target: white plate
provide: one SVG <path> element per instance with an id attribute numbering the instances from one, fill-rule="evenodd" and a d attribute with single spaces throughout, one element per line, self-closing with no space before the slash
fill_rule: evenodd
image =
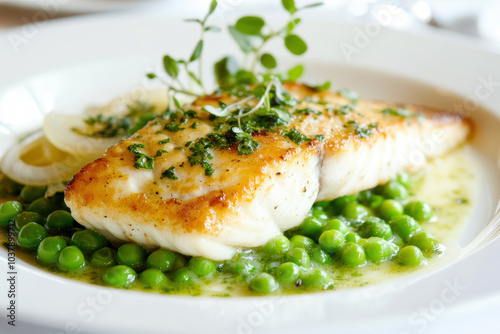
<path id="1" fill-rule="evenodd" d="M 14 6 L 35 10 L 40 10 L 49 15 L 62 12 L 71 13 L 99 12 L 115 10 L 124 10 L 137 9 L 154 4 L 155 5 L 160 5 L 168 0 L 64 0 L 52 1 L 30 0 L 4 0 L 3 3 Z"/>
<path id="2" fill-rule="evenodd" d="M 448 321 L 449 326 L 465 322 L 458 316 L 500 305 L 499 268 L 494 265 L 500 244 L 498 240 L 477 252 L 438 271 L 410 276 L 384 284 L 352 290 L 273 298 L 233 298 L 225 299 L 156 295 L 87 285 L 55 276 L 18 260 L 18 322 L 58 328 L 56 332 L 136 333 L 140 332 L 291 333 L 318 330 L 360 332 L 364 330 L 422 332 Z M 494 217 L 500 197 L 500 179 L 497 166 L 500 138 L 500 66 L 500 56 L 482 50 L 470 42 L 448 36 L 415 35 L 389 30 L 372 30 L 364 46 L 358 44 L 360 32 L 371 27 L 329 22 L 309 22 L 302 25 L 301 34 L 307 38 L 310 49 L 304 58 L 289 58 L 278 45 L 272 50 L 289 64 L 301 61 L 307 65 L 307 78 L 311 84 L 331 80 L 335 87 L 349 87 L 358 91 L 365 97 L 418 103 L 441 108 L 479 104 L 489 109 L 473 108 L 470 113 L 477 126 L 473 144 L 478 153 L 483 173 L 481 197 L 462 241 L 465 245 L 483 230 Z M 17 137 L 38 127 L 44 114 L 51 110 L 77 112 L 90 104 L 101 103 L 116 95 L 148 85 L 143 74 L 160 67 L 160 58 L 164 53 L 187 57 L 198 35 L 197 29 L 178 20 L 150 14 L 146 16 L 116 15 L 85 19 L 62 20 L 46 26 L 15 51 L 11 43 L 13 34 L 23 34 L 22 28 L 0 35 L 0 122 L 0 147 L 4 148 Z M 211 34 L 207 45 L 218 45 L 206 49 L 206 64 L 237 49 L 227 36 Z M 341 49 L 347 42 L 357 48 L 349 63 Z M 0 254 L 0 272 L 6 273 L 6 256 L 3 248 Z M 7 291 L 5 279 L 0 276 L 0 293 Z M 5 310 L 7 299 L 2 296 L 0 308 Z M 1 322 L 2 333 L 7 331 L 5 317 Z M 489 77 L 494 81 L 494 85 L 484 86 Z"/>

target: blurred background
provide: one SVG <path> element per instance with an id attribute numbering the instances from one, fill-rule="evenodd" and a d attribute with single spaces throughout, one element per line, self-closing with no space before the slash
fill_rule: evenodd
<path id="1" fill-rule="evenodd" d="M 494 0 L 352 0 L 324 0 L 325 5 L 321 11 L 314 11 L 314 17 L 319 19 L 348 21 L 356 23 L 362 23 L 377 20 L 382 24 L 397 29 L 411 31 L 443 29 L 484 41 L 494 50 L 500 50 L 500 1 Z M 209 0 L 0 0 L 0 31 L 12 27 L 33 24 L 40 24 L 45 21 L 71 16 L 98 15 L 128 11 L 140 12 L 145 11 L 164 11 L 170 15 L 183 16 L 187 14 L 193 15 L 204 11 Z M 219 0 L 219 6 L 236 15 L 242 12 L 251 12 L 253 8 L 258 8 L 259 12 L 266 11 L 270 13 L 280 10 L 280 1 L 258 0 Z M 388 23 L 383 21 L 383 11 L 391 10 L 392 15 L 397 9 L 396 19 Z M 298 1 L 298 3 L 308 4 L 316 0 Z"/>

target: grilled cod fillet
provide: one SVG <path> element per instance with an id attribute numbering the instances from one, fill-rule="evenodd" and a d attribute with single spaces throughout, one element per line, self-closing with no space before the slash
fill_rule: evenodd
<path id="1" fill-rule="evenodd" d="M 317 135 L 324 135 L 324 140 L 316 139 L 298 145 L 287 138 L 274 132 L 254 133 L 253 137 L 261 146 L 251 155 L 239 155 L 236 148 L 222 150 L 210 149 L 214 171 L 213 176 L 206 176 L 205 171 L 200 165 L 190 166 L 186 159 L 190 153 L 185 144 L 214 131 L 208 113 L 200 109 L 207 105 L 218 106 L 219 100 L 229 105 L 238 99 L 226 95 L 211 95 L 198 99 L 188 108 L 198 112 L 198 119 L 189 119 L 183 126 L 185 130 L 174 132 L 163 130 L 166 120 L 153 121 L 130 138 L 123 140 L 107 150 L 104 156 L 87 165 L 76 174 L 66 188 L 65 199 L 75 219 L 88 228 L 97 230 L 112 240 L 139 243 L 147 246 L 168 248 L 186 255 L 207 257 L 216 261 L 231 258 L 238 248 L 259 246 L 286 230 L 299 225 L 315 201 L 331 200 L 337 197 L 356 193 L 392 179 L 403 170 L 414 171 L 424 166 L 429 158 L 440 156 L 464 141 L 469 133 L 469 125 L 460 116 L 416 106 L 404 105 L 405 109 L 415 113 L 417 117 L 402 117 L 381 112 L 395 104 L 359 100 L 353 110 L 344 114 L 334 111 L 351 103 L 339 94 L 330 92 L 317 92 L 301 84 L 286 84 L 284 89 L 301 101 L 295 110 L 311 107 L 321 113 L 299 114 L 288 128 L 294 128 L 313 139 Z M 153 156 L 161 149 L 168 151 L 155 159 L 153 170 L 134 168 L 135 156 L 126 148 L 135 143 L 144 144 L 146 154 Z M 175 165 L 176 180 L 161 177 L 162 172 Z M 195 122 L 200 122 L 196 129 L 189 127 Z M 166 139 L 171 141 L 167 144 L 159 144 Z"/>

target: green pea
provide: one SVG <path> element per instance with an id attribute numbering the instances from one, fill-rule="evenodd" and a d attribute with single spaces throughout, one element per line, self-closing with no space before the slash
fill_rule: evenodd
<path id="1" fill-rule="evenodd" d="M 312 238 L 316 238 L 321 232 L 323 225 L 323 221 L 318 219 L 313 216 L 312 216 L 305 218 L 301 225 L 299 226 L 299 230 L 305 235 Z"/>
<path id="2" fill-rule="evenodd" d="M 318 208 L 322 210 L 323 210 L 330 205 L 330 201 L 322 201 L 320 202 L 316 202 L 313 204 L 313 208 Z"/>
<path id="3" fill-rule="evenodd" d="M 242 276 L 243 277 L 247 277 L 255 273 L 257 269 L 257 265 L 256 262 L 250 259 L 246 258 L 238 258 L 240 259 L 233 260 L 230 265 L 231 270 L 238 275 Z"/>
<path id="4" fill-rule="evenodd" d="M 306 268 L 310 266 L 310 260 L 309 255 L 308 255 L 306 250 L 302 248 L 292 248 L 286 253 L 285 258 L 286 262 L 292 262 L 302 267 L 306 267 Z"/>
<path id="5" fill-rule="evenodd" d="M 166 272 L 173 268 L 177 255 L 176 253 L 170 250 L 164 249 L 158 249 L 150 254 L 147 258 L 146 263 L 147 268 L 154 268 L 158 269 L 163 272 Z"/>
<path id="6" fill-rule="evenodd" d="M 365 190 L 358 193 L 358 201 L 362 203 L 367 203 L 372 196 L 374 195 L 372 189 L 367 189 L 369 190 Z"/>
<path id="7" fill-rule="evenodd" d="M 401 264 L 411 266 L 416 266 L 422 263 L 424 257 L 421 251 L 418 247 L 414 246 L 407 246 L 402 249 L 401 250 L 398 255 L 398 259 Z"/>
<path id="8" fill-rule="evenodd" d="M 390 220 L 392 218 L 403 214 L 403 208 L 402 204 L 395 200 L 389 199 L 388 200 L 384 200 L 378 209 L 381 217 L 386 220 Z"/>
<path id="9" fill-rule="evenodd" d="M 190 269 L 186 267 L 184 267 L 177 269 L 172 275 L 172 280 L 177 283 L 188 284 L 193 284 L 195 281 L 195 275 Z"/>
<path id="10" fill-rule="evenodd" d="M 368 239 L 366 239 L 362 246 L 365 250 L 366 256 L 369 260 L 375 263 L 381 262 L 393 257 L 393 256 L 397 254 L 399 247 L 392 243 L 387 241 L 384 239 L 376 237 L 371 237 Z"/>
<path id="11" fill-rule="evenodd" d="M 338 219 L 332 219 L 325 224 L 322 229 L 323 232 L 329 230 L 337 230 L 343 233 L 344 234 L 346 234 L 350 232 L 350 230 L 346 223 Z"/>
<path id="12" fill-rule="evenodd" d="M 10 195 L 15 196 L 19 195 L 22 188 L 22 185 L 21 185 L 7 177 L 4 176 L 0 181 L 0 195 L 4 195 L 5 196 Z"/>
<path id="13" fill-rule="evenodd" d="M 95 267 L 109 267 L 117 264 L 116 263 L 115 258 L 116 252 L 115 250 L 108 247 L 104 247 L 96 251 L 91 255 L 90 260 L 91 265 Z"/>
<path id="14" fill-rule="evenodd" d="M 34 212 L 24 211 L 16 216 L 15 221 L 14 219 L 16 229 L 19 230 L 25 225 L 30 222 L 34 222 L 43 225 L 43 219 L 38 213 Z"/>
<path id="15" fill-rule="evenodd" d="M 66 204 L 64 198 L 64 193 L 62 192 L 57 192 L 51 197 L 49 197 L 49 200 L 52 202 L 56 209 L 61 210 L 63 210 L 68 212 L 72 211 L 69 208 Z"/>
<path id="16" fill-rule="evenodd" d="M 361 239 L 361 238 L 358 234 L 353 232 L 350 232 L 345 235 L 345 241 L 347 242 L 358 243 Z"/>
<path id="17" fill-rule="evenodd" d="M 22 227 L 18 234 L 18 243 L 21 247 L 28 248 L 34 248 L 38 247 L 41 242 L 49 235 L 43 226 L 34 222 L 32 222 L 27 224 Z"/>
<path id="18" fill-rule="evenodd" d="M 280 283 L 287 284 L 294 283 L 298 280 L 300 272 L 299 267 L 297 264 L 290 262 L 286 262 L 278 266 L 275 273 L 277 279 Z"/>
<path id="19" fill-rule="evenodd" d="M 397 182 L 403 185 L 404 187 L 409 188 L 411 185 L 412 181 L 410 177 L 406 172 L 403 172 L 397 176 Z"/>
<path id="20" fill-rule="evenodd" d="M 345 238 L 343 233 L 340 231 L 332 229 L 333 230 L 328 230 L 322 233 L 320 237 L 319 238 L 319 243 L 323 249 L 330 253 L 334 253 L 341 249 L 341 248 L 345 242 Z"/>
<path id="21" fill-rule="evenodd" d="M 403 200 L 407 199 L 409 195 L 408 192 L 407 188 L 398 182 L 396 181 L 390 181 L 383 187 L 382 194 L 385 197 L 389 199 L 394 199 Z"/>
<path id="22" fill-rule="evenodd" d="M 331 205 L 335 210 L 338 213 L 340 213 L 348 203 L 355 202 L 357 199 L 357 194 L 353 195 L 344 196 L 337 198 L 332 201 L 331 200 Z"/>
<path id="23" fill-rule="evenodd" d="M 21 191 L 20 194 L 20 198 L 23 202 L 27 203 L 31 203 L 36 200 L 45 196 L 45 193 L 47 189 L 47 187 L 28 186 L 24 186 Z"/>
<path id="24" fill-rule="evenodd" d="M 385 199 L 383 196 L 379 195 L 374 195 L 372 196 L 371 196 L 367 204 L 370 208 L 375 210 L 379 208 Z"/>
<path id="25" fill-rule="evenodd" d="M 57 263 L 60 253 L 63 249 L 67 247 L 67 243 L 66 243 L 65 239 L 58 236 L 51 237 L 46 237 L 39 245 L 37 249 L 37 256 L 39 261 L 46 264 L 52 264 Z"/>
<path id="26" fill-rule="evenodd" d="M 312 217 L 320 221 L 320 222 L 324 222 L 327 218 L 328 220 L 328 216 L 322 208 L 315 207 L 314 206 L 310 212 L 311 217 Z"/>
<path id="27" fill-rule="evenodd" d="M 341 253 L 341 258 L 344 263 L 348 265 L 355 266 L 361 265 L 365 263 L 366 256 L 362 246 L 351 242 L 346 242 L 342 248 Z"/>
<path id="28" fill-rule="evenodd" d="M 167 281 L 166 275 L 161 271 L 155 268 L 148 268 L 140 274 L 139 278 L 141 282 L 143 282 L 147 287 L 154 288 L 162 287 L 162 286 L 166 285 Z"/>
<path id="29" fill-rule="evenodd" d="M 414 233 L 410 240 L 410 244 L 415 246 L 419 248 L 421 251 L 430 252 L 435 252 L 433 251 L 439 250 L 440 246 L 439 242 L 433 237 L 428 233 L 424 231 L 422 231 Z"/>
<path id="30" fill-rule="evenodd" d="M 176 253 L 176 257 L 172 267 L 167 271 L 174 271 L 181 268 L 186 266 L 188 262 L 188 259 L 184 256 L 182 254 Z"/>
<path id="31" fill-rule="evenodd" d="M 315 247 L 311 253 L 311 257 L 314 262 L 321 264 L 325 264 L 330 263 L 331 259 L 331 257 L 327 251 L 320 247 Z"/>
<path id="32" fill-rule="evenodd" d="M 120 246 L 117 251 L 116 259 L 119 264 L 126 265 L 134 269 L 135 270 L 139 270 L 144 267 L 147 254 L 146 250 L 141 246 L 137 244 L 130 243 L 126 244 Z"/>
<path id="33" fill-rule="evenodd" d="M 429 220 L 432 216 L 433 215 L 433 211 L 432 207 L 428 204 L 424 202 L 420 201 L 411 201 L 405 205 L 404 210 L 405 214 L 409 215 L 415 219 L 420 222 Z"/>
<path id="34" fill-rule="evenodd" d="M 195 257 L 191 258 L 188 265 L 191 270 L 198 276 L 201 277 L 206 276 L 210 274 L 215 271 L 216 267 L 216 265 L 214 261 L 205 258 L 199 257 Z"/>
<path id="35" fill-rule="evenodd" d="M 14 220 L 18 214 L 22 212 L 22 204 L 16 201 L 9 201 L 0 205 L 0 227 L 4 227 L 4 228 L 8 226 L 10 220 Z"/>
<path id="36" fill-rule="evenodd" d="M 287 251 L 291 246 L 290 242 L 288 238 L 282 235 L 279 235 L 269 241 L 264 245 L 264 249 L 268 254 L 273 255 L 280 255 Z"/>
<path id="37" fill-rule="evenodd" d="M 59 255 L 58 260 L 58 267 L 63 270 L 68 271 L 73 271 L 82 268 L 85 264 L 85 260 L 84 256 L 82 252 L 78 247 L 74 246 L 69 246 L 63 249 L 62 249 Z"/>
<path id="38" fill-rule="evenodd" d="M 53 229 L 68 229 L 73 227 L 74 225 L 74 220 L 70 213 L 64 210 L 56 210 L 49 214 L 47 218 L 46 224 L 48 228 Z"/>
<path id="39" fill-rule="evenodd" d="M 331 282 L 330 278 L 323 270 L 319 269 L 314 269 L 309 271 L 302 275 L 301 279 L 304 286 L 313 287 L 325 286 L 329 284 Z"/>
<path id="40" fill-rule="evenodd" d="M 135 270 L 125 265 L 117 265 L 107 269 L 104 273 L 102 277 L 103 281 L 108 285 L 119 288 L 127 288 L 131 286 L 137 278 L 137 274 Z"/>
<path id="41" fill-rule="evenodd" d="M 368 241 L 363 244 L 363 247 L 367 258 L 372 262 L 377 263 L 382 261 L 385 260 L 385 245 L 380 242 L 372 241 Z"/>
<path id="42" fill-rule="evenodd" d="M 55 208 L 53 204 L 49 199 L 42 197 L 37 199 L 30 204 L 28 208 L 28 211 L 36 212 L 40 214 L 43 217 L 47 217 L 51 212 L 55 210 Z"/>
<path id="43" fill-rule="evenodd" d="M 305 236 L 299 235 L 295 235 L 290 239 L 291 245 L 291 247 L 295 247 L 302 248 L 308 251 L 315 247 L 316 243 L 310 238 Z"/>
<path id="44" fill-rule="evenodd" d="M 366 207 L 361 204 L 353 202 L 348 202 L 345 206 L 342 212 L 342 213 L 346 218 L 351 219 L 360 219 L 369 215 L 370 214 Z"/>
<path id="45" fill-rule="evenodd" d="M 276 281 L 273 276 L 267 273 L 261 273 L 256 276 L 250 281 L 250 288 L 253 290 L 263 293 L 269 293 L 274 291 L 278 289 L 279 285 Z"/>
<path id="46" fill-rule="evenodd" d="M 282 262 L 274 261 L 270 262 L 266 261 L 263 264 L 263 266 L 262 271 L 265 272 L 269 273 L 273 273 L 276 269 L 281 263 Z"/>
<path id="47" fill-rule="evenodd" d="M 392 233 L 391 228 L 388 224 L 382 221 L 377 221 L 373 219 L 370 221 L 366 221 L 359 227 L 358 232 L 363 238 L 375 237 L 379 237 L 388 240 L 392 237 Z"/>
<path id="48" fill-rule="evenodd" d="M 413 234 L 421 229 L 420 225 L 411 217 L 404 215 L 394 217 L 390 221 L 390 225 L 393 231 L 397 234 L 404 240 L 408 240 Z"/>
<path id="49" fill-rule="evenodd" d="M 101 248 L 102 248 L 108 244 L 108 240 L 103 236 L 97 232 L 92 230 L 86 229 L 85 230 L 81 230 L 74 233 L 71 238 L 71 244 L 77 246 L 84 254 L 89 255 Z"/>

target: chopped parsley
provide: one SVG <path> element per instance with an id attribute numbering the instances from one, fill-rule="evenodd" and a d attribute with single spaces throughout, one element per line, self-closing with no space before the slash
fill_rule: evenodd
<path id="1" fill-rule="evenodd" d="M 170 132 L 177 132 L 183 130 L 185 129 L 181 127 L 179 127 L 181 126 L 173 122 L 170 122 L 165 124 L 164 129 Z"/>
<path id="2" fill-rule="evenodd" d="M 416 115 L 417 114 L 413 112 L 403 108 L 387 108 L 382 110 L 382 113 L 385 115 L 399 116 L 404 118 L 409 117 L 415 117 Z"/>
<path id="3" fill-rule="evenodd" d="M 170 139 L 168 138 L 163 140 L 158 141 L 158 144 L 163 145 L 169 143 L 170 143 Z"/>
<path id="4" fill-rule="evenodd" d="M 347 125 L 343 125 L 346 127 L 349 127 L 353 128 L 355 133 L 361 138 L 365 138 L 373 134 L 374 133 L 374 129 L 378 127 L 378 123 L 371 123 L 365 126 L 360 125 L 357 121 L 352 120 L 347 122 Z"/>
<path id="5" fill-rule="evenodd" d="M 286 130 L 282 132 L 283 135 L 293 141 L 295 144 L 300 145 L 305 142 L 311 141 L 311 138 L 308 137 L 298 131 L 299 130 L 293 129 L 289 129 L 291 130 Z"/>
<path id="6" fill-rule="evenodd" d="M 322 113 L 313 108 L 309 107 L 308 107 L 304 109 L 299 109 L 294 111 L 294 114 L 303 114 L 305 115 L 314 114 L 318 115 Z"/>
<path id="7" fill-rule="evenodd" d="M 135 160 L 134 167 L 138 169 L 142 168 L 152 170 L 154 167 L 154 158 L 147 155 L 141 152 L 140 149 L 145 149 L 145 148 L 144 144 L 136 143 L 129 146 L 128 145 L 128 150 L 133 153 L 135 154 Z"/>
<path id="8" fill-rule="evenodd" d="M 137 101 L 132 104 L 127 106 L 128 112 L 122 116 L 109 116 L 107 117 L 102 114 L 93 117 L 89 117 L 83 121 L 87 124 L 87 129 L 72 128 L 72 130 L 77 133 L 88 137 L 99 138 L 108 138 L 122 136 L 132 135 L 147 124 L 150 121 L 160 116 L 153 112 L 154 108 L 151 104 L 140 101 Z"/>
<path id="9" fill-rule="evenodd" d="M 168 151 L 166 150 L 161 149 L 157 150 L 155 157 L 156 155 L 156 157 L 160 157 L 163 153 L 168 153 Z"/>
<path id="10" fill-rule="evenodd" d="M 351 106 L 347 105 L 337 108 L 333 110 L 336 115 L 346 115 L 350 113 L 354 109 Z"/>
<path id="11" fill-rule="evenodd" d="M 358 93 L 354 91 L 347 89 L 341 89 L 337 91 L 341 96 L 345 98 L 351 102 L 351 104 L 355 105 L 359 99 L 360 97 Z"/>
<path id="12" fill-rule="evenodd" d="M 161 177 L 161 179 L 166 178 L 173 180 L 178 180 L 178 178 L 176 174 L 175 173 L 175 168 L 176 167 L 172 166 L 166 170 L 162 172 Z"/>

